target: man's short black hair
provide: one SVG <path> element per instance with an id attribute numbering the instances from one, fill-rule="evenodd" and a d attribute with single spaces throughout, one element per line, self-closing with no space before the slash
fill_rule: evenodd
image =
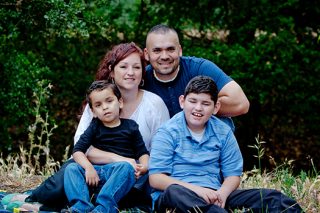
<path id="1" fill-rule="evenodd" d="M 149 31 L 147 35 L 149 35 L 151 33 L 159 33 L 163 34 L 167 33 L 171 31 L 177 34 L 176 30 L 172 28 L 167 25 L 163 24 L 159 24 L 154 26 L 149 30 Z"/>

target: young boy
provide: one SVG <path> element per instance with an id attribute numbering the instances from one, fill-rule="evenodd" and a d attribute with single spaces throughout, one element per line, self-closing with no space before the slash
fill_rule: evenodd
<path id="1" fill-rule="evenodd" d="M 86 131 L 83 133 L 73 149 L 73 157 L 76 162 L 67 166 L 64 176 L 64 180 L 65 192 L 71 206 L 69 211 L 74 212 L 118 212 L 117 208 L 117 204 L 120 199 L 129 192 L 135 183 L 137 178 L 147 173 L 149 156 L 136 122 L 129 119 L 122 119 L 118 116 L 123 105 L 121 94 L 117 86 L 106 81 L 94 81 L 88 89 L 86 98 L 93 113 L 94 117 Z M 104 165 L 92 165 L 84 154 L 91 145 L 99 149 L 117 154 L 129 159 L 134 159 L 139 160 L 140 164 L 136 164 L 134 160 L 131 161 L 117 162 Z M 95 205 L 90 202 L 90 192 L 97 189 L 99 192 L 96 197 Z"/>
<path id="2" fill-rule="evenodd" d="M 154 204 L 154 210 L 157 212 L 164 212 L 168 209 L 173 209 L 177 212 L 226 212 L 230 210 L 241 209 L 250 209 L 250 212 L 302 212 L 301 208 L 297 203 L 280 192 L 268 189 L 256 189 L 238 190 L 243 167 L 243 159 L 238 145 L 231 128 L 214 116 L 219 110 L 220 106 L 217 87 L 213 80 L 209 77 L 201 76 L 196 76 L 188 84 L 185 90 L 184 95 L 179 98 L 180 105 L 183 111 L 177 114 L 161 127 L 153 138 L 149 164 L 149 178 L 150 184 L 156 191 L 152 193 Z"/>

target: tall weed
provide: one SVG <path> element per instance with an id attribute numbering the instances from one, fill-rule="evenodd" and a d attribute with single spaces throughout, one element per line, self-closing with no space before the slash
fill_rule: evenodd
<path id="1" fill-rule="evenodd" d="M 13 188 L 18 188 L 22 186 L 28 187 L 28 181 L 38 176 L 39 181 L 32 181 L 32 183 L 37 184 L 45 178 L 55 172 L 56 169 L 61 165 L 50 156 L 50 137 L 57 126 L 53 121 L 49 119 L 49 115 L 46 109 L 45 104 L 50 95 L 51 84 L 44 80 L 37 82 L 36 89 L 34 90 L 33 97 L 34 107 L 32 110 L 35 117 L 34 123 L 28 127 L 28 142 L 26 147 L 20 146 L 20 153 L 11 153 L 4 159 L 1 154 L 0 163 L 0 173 L 1 174 L 0 180 L 5 179 L 7 181 L 1 181 L 0 185 L 0 189 Z"/>
<path id="2" fill-rule="evenodd" d="M 261 168 L 261 161 L 264 157 L 264 149 L 263 145 L 265 142 L 260 140 L 259 135 L 256 139 L 256 144 L 248 146 L 255 149 L 257 153 L 254 157 L 258 158 L 258 168 L 254 167 L 251 171 L 244 172 L 242 177 L 241 188 L 271 188 L 279 190 L 286 194 L 286 195 L 295 199 L 301 206 L 305 212 L 312 213 L 320 212 L 320 176 L 313 163 L 312 158 L 310 161 L 313 171 L 308 172 L 302 171 L 297 175 L 293 175 L 292 168 L 292 164 L 293 160 L 286 160 L 280 164 L 277 163 L 273 157 L 269 156 L 276 166 L 274 170 L 270 172 L 267 172 Z"/>

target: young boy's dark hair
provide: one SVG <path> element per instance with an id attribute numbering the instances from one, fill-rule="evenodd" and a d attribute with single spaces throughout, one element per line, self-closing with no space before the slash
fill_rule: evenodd
<path id="1" fill-rule="evenodd" d="M 206 76 L 197 76 L 190 80 L 190 81 L 187 85 L 184 93 L 184 97 L 186 97 L 189 93 L 193 93 L 197 94 L 202 93 L 209 94 L 214 103 L 216 103 L 218 98 L 218 90 L 215 82 L 210 77 Z"/>
<path id="2" fill-rule="evenodd" d="M 118 87 L 113 83 L 111 83 L 106 80 L 97 80 L 99 81 L 94 81 L 87 90 L 86 95 L 86 100 L 92 110 L 92 102 L 90 98 L 90 94 L 94 91 L 101 91 L 107 88 L 110 88 L 116 97 L 117 97 L 118 101 L 121 97 L 121 93 Z"/>

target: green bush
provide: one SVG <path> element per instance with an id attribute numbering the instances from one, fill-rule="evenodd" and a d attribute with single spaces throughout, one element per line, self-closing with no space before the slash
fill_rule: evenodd
<path id="1" fill-rule="evenodd" d="M 155 24 L 167 23 L 176 29 L 181 39 L 184 55 L 192 55 L 207 58 L 213 61 L 240 84 L 249 98 L 251 105 L 249 113 L 234 119 L 237 127 L 236 135 L 245 156 L 252 156 L 246 145 L 253 141 L 258 133 L 267 143 L 266 155 L 272 155 L 282 160 L 286 158 L 295 159 L 300 162 L 300 166 L 308 166 L 307 156 L 315 158 L 315 162 L 320 162 L 315 149 L 320 146 L 318 129 L 319 115 L 314 112 L 319 108 L 320 94 L 318 88 L 320 75 L 319 44 L 319 26 L 316 18 L 319 14 L 320 7 L 313 1 L 294 0 L 273 2 L 265 1 L 238 1 L 232 0 L 220 1 L 184 1 L 180 0 L 172 2 L 147 0 L 141 1 L 130 0 L 110 1 L 52 0 L 18 1 L 13 3 L 8 0 L 0 4 L 0 63 L 2 88 L 0 92 L 1 108 L 0 152 L 7 153 L 14 151 L 19 145 L 27 140 L 27 127 L 32 121 L 29 108 L 32 104 L 32 94 L 38 81 L 44 79 L 49 80 L 53 86 L 47 109 L 56 121 L 58 126 L 52 138 L 51 146 L 55 147 L 52 153 L 57 159 L 61 159 L 61 154 L 66 145 L 72 144 L 73 138 L 77 123 L 77 118 L 86 88 L 93 79 L 99 61 L 111 46 L 120 42 L 134 41 L 143 47 L 147 31 Z"/>

